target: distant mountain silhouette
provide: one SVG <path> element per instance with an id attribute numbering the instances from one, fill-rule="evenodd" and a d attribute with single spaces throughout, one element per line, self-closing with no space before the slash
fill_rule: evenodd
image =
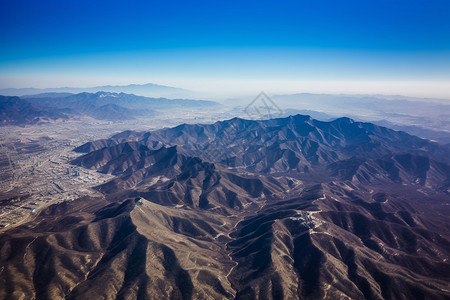
<path id="1" fill-rule="evenodd" d="M 0 125 L 14 125 L 37 124 L 37 123 L 60 119 L 61 120 L 66 120 L 70 118 L 62 110 L 54 109 L 46 109 L 32 104 L 18 97 L 0 96 Z"/>
<path id="2" fill-rule="evenodd" d="M 166 97 L 170 98 L 187 97 L 192 97 L 192 92 L 183 89 L 167 86 L 150 83 L 145 84 L 115 85 L 110 85 L 91 87 L 84 88 L 76 87 L 46 88 L 42 89 L 34 88 L 8 88 L 0 89 L 0 95 L 17 96 L 32 95 L 46 93 L 80 93 L 85 92 L 94 93 L 102 91 L 120 93 L 120 92 L 152 97 Z"/>
<path id="3" fill-rule="evenodd" d="M 15 108 L 12 108 L 12 104 L 6 104 L 0 108 L 0 113 L 6 116 L 3 124 L 28 124 L 34 122 L 40 118 L 44 121 L 86 116 L 99 120 L 109 120 L 114 121 L 129 120 L 141 117 L 155 116 L 156 110 L 167 110 L 175 108 L 205 108 L 219 106 L 219 104 L 211 101 L 200 100 L 180 99 L 150 98 L 122 93 L 98 92 L 94 93 L 66 94 L 67 93 L 48 94 L 42 94 L 20 98 L 16 97 L 7 97 L 3 96 L 2 101 L 16 101 Z M 27 115 L 23 116 L 13 111 L 27 110 Z"/>

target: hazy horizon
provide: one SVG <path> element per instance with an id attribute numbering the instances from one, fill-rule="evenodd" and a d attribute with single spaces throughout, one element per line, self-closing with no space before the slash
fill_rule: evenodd
<path id="1" fill-rule="evenodd" d="M 444 1 L 406 1 L 366 3 L 348 0 L 337 3 L 326 1 L 313 2 L 289 1 L 279 4 L 266 1 L 256 3 L 232 1 L 225 3 L 198 1 L 194 3 L 138 1 L 128 4 L 116 2 L 72 2 L 46 1 L 46 5 L 29 1 L 22 3 L 7 1 L 3 3 L 0 24 L 3 30 L 0 52 L 0 88 L 20 88 L 81 87 L 151 83 L 172 86 L 224 97 L 230 97 L 246 94 L 251 95 L 263 90 L 269 93 L 297 93 L 391 94 L 421 97 L 450 98 L 450 5 Z"/>

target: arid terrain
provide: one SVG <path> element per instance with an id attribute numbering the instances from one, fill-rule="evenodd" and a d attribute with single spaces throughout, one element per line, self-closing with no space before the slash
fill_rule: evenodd
<path id="1" fill-rule="evenodd" d="M 13 126 L 6 126 L 0 127 L 0 222 L 0 230 L 34 216 L 36 212 L 53 203 L 77 199 L 84 195 L 90 195 L 98 193 L 92 187 L 104 182 L 112 177 L 95 171 L 77 167 L 70 164 L 71 160 L 81 155 L 73 151 L 74 148 L 92 140 L 109 137 L 112 133 L 134 128 L 147 130 L 172 126 L 185 122 L 194 122 L 199 119 L 209 123 L 219 116 L 199 111 L 194 111 L 189 114 L 174 110 L 167 113 L 161 113 L 157 116 L 135 120 L 126 120 L 117 122 L 87 119 L 83 121 L 51 122 L 46 122 L 39 125 Z M 217 114 L 223 113 L 219 110 Z"/>
<path id="2" fill-rule="evenodd" d="M 233 1 L 70 1 L 0 0 L 0 300 L 225 300 L 450 300 L 450 0 L 347 1 L 343 0 Z"/>
<path id="3" fill-rule="evenodd" d="M 3 213 L 9 225 L 0 233 L 0 298 L 11 299 L 135 299 L 411 299 L 448 299 L 450 295 L 450 163 L 446 146 L 386 128 L 345 118 L 324 122 L 300 115 L 262 121 L 235 118 L 213 123 L 210 116 L 201 124 L 165 124 L 153 119 L 147 126 L 121 132 L 121 125 L 104 123 L 81 125 L 73 132 L 69 123 L 46 127 L 11 127 L 4 139 L 3 184 L 9 188 L 2 203 Z M 123 123 L 124 129 L 134 128 L 131 123 Z"/>

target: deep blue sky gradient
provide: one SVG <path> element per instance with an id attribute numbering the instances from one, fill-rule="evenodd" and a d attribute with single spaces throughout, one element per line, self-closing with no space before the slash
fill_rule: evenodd
<path id="1" fill-rule="evenodd" d="M 303 79 L 307 78 L 331 80 L 335 78 L 361 79 L 446 80 L 450 79 L 450 1 L 420 0 L 360 0 L 234 1 L 170 1 L 113 1 L 57 0 L 48 1 L 0 0 L 0 78 L 16 78 L 16 86 L 33 84 L 32 76 L 64 76 L 71 72 L 72 76 L 115 74 L 119 82 L 121 76 L 132 78 L 155 79 L 160 74 L 166 78 L 187 76 L 208 77 L 237 77 Z"/>

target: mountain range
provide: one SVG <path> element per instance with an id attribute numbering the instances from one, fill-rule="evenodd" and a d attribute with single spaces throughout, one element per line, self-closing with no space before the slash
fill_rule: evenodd
<path id="1" fill-rule="evenodd" d="M 438 142 L 442 144 L 450 144 L 450 133 L 445 128 L 445 126 L 439 130 L 435 129 L 430 129 L 426 127 L 414 125 L 406 125 L 399 123 L 395 123 L 391 121 L 388 121 L 385 119 L 375 121 L 373 120 L 365 120 L 360 118 L 362 117 L 355 115 L 345 115 L 348 117 L 358 121 L 365 122 L 370 122 L 377 125 L 390 128 L 398 131 L 402 131 L 425 139 L 429 139 Z M 280 117 L 286 117 L 290 115 L 301 114 L 310 116 L 315 119 L 323 121 L 330 121 L 342 116 L 343 115 L 333 115 L 322 112 L 312 110 L 296 109 L 284 109 Z"/>
<path id="2" fill-rule="evenodd" d="M 380 125 L 391 127 L 390 123 L 398 130 L 405 130 L 409 133 L 414 134 L 419 134 L 425 138 L 440 140 L 445 143 L 448 143 L 450 128 L 450 103 L 448 99 L 439 99 L 417 98 L 402 96 L 374 95 L 344 95 L 316 94 L 300 93 L 302 94 L 284 95 L 275 95 L 271 98 L 279 107 L 286 108 L 317 111 L 334 116 L 344 116 L 368 122 L 376 122 Z"/>
<path id="3" fill-rule="evenodd" d="M 98 92 L 96 93 L 81 93 L 77 94 L 63 93 L 48 93 L 22 97 L 12 96 L 0 96 L 0 122 L 4 125 L 16 125 L 33 124 L 50 121 L 79 119 L 84 117 L 88 117 L 99 120 L 108 120 L 115 121 L 137 119 L 135 118 L 154 116 L 157 112 L 177 108 L 208 108 L 220 105 L 211 101 L 183 99 L 150 98 L 131 94 L 104 92 Z"/>
<path id="4" fill-rule="evenodd" d="M 0 298 L 75 299 L 97 298 L 194 299 L 450 299 L 450 163 L 448 147 L 404 133 L 375 125 L 342 118 L 327 122 L 315 120 L 308 116 L 296 115 L 290 117 L 260 121 L 236 118 L 211 124 L 184 125 L 148 132 L 126 131 L 106 139 L 89 142 L 73 150 L 81 154 L 72 164 L 114 175 L 114 179 L 96 187 L 102 197 L 88 197 L 53 205 L 41 211 L 34 220 L 6 231 L 0 235 L 0 285 Z"/>
<path id="5" fill-rule="evenodd" d="M 122 92 L 127 93 L 140 95 L 144 96 L 155 97 L 181 98 L 192 97 L 193 93 L 187 90 L 179 88 L 149 83 L 146 84 L 115 85 L 110 85 L 90 87 L 83 88 L 79 87 L 44 88 L 43 89 L 35 88 L 6 88 L 0 89 L 0 95 L 15 96 L 20 96 L 33 95 L 47 93 L 74 93 L 76 94 L 85 92 L 92 93 L 102 92 L 101 91 L 118 93 Z"/>
<path id="6" fill-rule="evenodd" d="M 35 124 L 42 122 L 46 122 L 60 120 L 68 120 L 69 118 L 67 114 L 64 111 L 52 109 L 48 110 L 41 107 L 37 105 L 34 105 L 18 97 L 14 96 L 0 96 L 0 125 L 12 125 Z"/>

